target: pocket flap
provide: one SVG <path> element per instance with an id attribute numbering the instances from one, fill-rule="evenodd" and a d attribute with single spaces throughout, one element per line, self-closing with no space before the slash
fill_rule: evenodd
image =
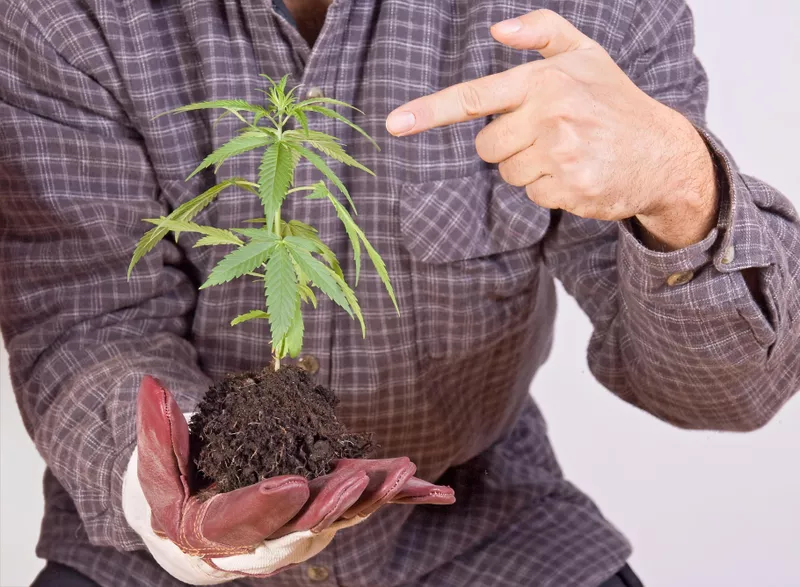
<path id="1" fill-rule="evenodd" d="M 416 260 L 431 263 L 445 263 L 486 256 L 528 247 L 539 242 L 549 226 L 550 212 L 536 205 L 527 198 L 524 188 L 515 187 L 504 182 L 497 171 L 482 170 L 470 176 L 404 185 L 400 198 L 401 225 L 405 246 Z"/>

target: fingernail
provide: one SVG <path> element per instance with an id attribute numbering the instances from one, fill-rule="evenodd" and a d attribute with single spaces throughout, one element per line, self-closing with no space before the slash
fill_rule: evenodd
<path id="1" fill-rule="evenodd" d="M 397 135 L 410 131 L 415 126 L 416 119 L 414 114 L 406 111 L 407 112 L 397 112 L 393 113 L 388 117 L 386 126 L 390 133 Z"/>
<path id="2" fill-rule="evenodd" d="M 500 22 L 495 25 L 495 30 L 502 34 L 506 35 L 515 33 L 522 28 L 522 21 L 518 18 L 513 18 Z"/>

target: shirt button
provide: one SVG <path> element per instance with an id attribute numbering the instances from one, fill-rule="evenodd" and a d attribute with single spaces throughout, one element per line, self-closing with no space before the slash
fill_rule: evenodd
<path id="1" fill-rule="evenodd" d="M 671 275 L 667 279 L 667 284 L 672 287 L 677 286 L 683 285 L 687 283 L 693 279 L 694 275 L 694 271 L 686 271 L 682 272 L 678 272 Z"/>
<path id="2" fill-rule="evenodd" d="M 319 361 L 315 356 L 311 355 L 304 355 L 297 360 L 297 366 L 302 369 L 311 374 L 316 374 L 319 370 Z"/>
<path id="3" fill-rule="evenodd" d="M 312 566 L 307 569 L 307 574 L 310 580 L 316 582 L 320 582 L 325 581 L 329 578 L 330 574 L 326 567 L 316 566 Z"/>
<path id="4" fill-rule="evenodd" d="M 321 88 L 315 86 L 310 88 L 307 92 L 306 96 L 308 99 L 312 99 L 323 98 L 324 94 Z"/>
<path id="5" fill-rule="evenodd" d="M 726 265 L 732 263 L 735 258 L 735 249 L 732 245 L 726 248 L 721 259 L 721 263 Z"/>

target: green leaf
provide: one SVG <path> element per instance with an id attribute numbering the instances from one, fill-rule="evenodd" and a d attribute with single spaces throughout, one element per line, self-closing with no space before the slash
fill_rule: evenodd
<path id="1" fill-rule="evenodd" d="M 313 257 L 308 251 L 297 242 L 289 239 L 299 239 L 299 237 L 287 237 L 284 241 L 289 245 L 287 248 L 292 258 L 312 284 L 320 290 L 353 317 L 353 311 L 339 283 L 344 283 L 332 269 Z"/>
<path id="2" fill-rule="evenodd" d="M 275 214 L 280 208 L 293 178 L 294 164 L 291 154 L 285 143 L 278 141 L 270 146 L 263 155 L 259 171 L 260 197 L 264 206 L 267 229 L 271 229 Z"/>
<path id="3" fill-rule="evenodd" d="M 175 219 L 167 217 L 162 217 L 155 219 L 144 219 L 144 221 L 153 224 L 166 228 L 177 233 L 186 232 L 197 233 L 206 235 L 206 237 L 215 241 L 213 244 L 226 244 L 240 246 L 244 243 L 234 234 L 231 231 L 210 226 L 200 225 L 190 221 Z"/>
<path id="4" fill-rule="evenodd" d="M 251 104 L 244 100 L 216 100 L 212 101 L 202 101 L 179 107 L 157 115 L 154 119 L 169 114 L 209 109 L 224 109 L 242 119 L 238 113 L 242 111 L 253 113 L 261 113 L 268 116 L 268 111 L 262 106 Z"/>
<path id="5" fill-rule="evenodd" d="M 216 236 L 204 236 L 196 242 L 193 246 L 193 248 L 197 248 L 205 246 L 209 246 L 228 245 L 233 244 L 226 238 L 220 238 Z"/>
<path id="6" fill-rule="evenodd" d="M 224 257 L 212 270 L 206 282 L 199 289 L 204 289 L 208 287 L 225 283 L 253 271 L 264 263 L 276 247 L 277 237 L 273 236 L 273 240 L 254 240 L 233 251 Z"/>
<path id="7" fill-rule="evenodd" d="M 326 142 L 322 142 L 313 140 L 309 140 L 308 143 L 312 146 L 326 155 L 349 166 L 357 168 L 373 176 L 376 174 L 374 172 L 359 162 L 345 151 L 338 143 Z"/>
<path id="8" fill-rule="evenodd" d="M 289 76 L 289 74 L 285 74 L 277 85 L 280 92 L 284 94 L 286 86 Z"/>
<path id="9" fill-rule="evenodd" d="M 317 229 L 307 224 L 297 220 L 291 220 L 287 223 L 284 223 L 282 228 L 285 235 L 290 236 L 300 236 L 309 235 L 312 237 L 318 234 Z"/>
<path id="10" fill-rule="evenodd" d="M 296 274 L 288 248 L 282 241 L 277 243 L 267 263 L 265 285 L 265 290 L 267 309 L 271 317 L 270 321 L 273 349 L 277 347 L 288 333 L 300 303 Z"/>
<path id="11" fill-rule="evenodd" d="M 263 224 L 267 223 L 265 218 L 252 218 L 254 219 L 250 219 L 243 221 L 246 223 Z"/>
<path id="12" fill-rule="evenodd" d="M 270 315 L 262 310 L 252 310 L 248 312 L 240 315 L 235 318 L 231 322 L 231 327 L 247 321 L 255 319 L 269 319 Z"/>
<path id="13" fill-rule="evenodd" d="M 273 231 L 263 228 L 234 228 L 233 231 L 254 240 L 263 241 L 268 241 L 275 240 L 278 238 Z"/>
<path id="14" fill-rule="evenodd" d="M 190 221 L 206 207 L 225 189 L 231 186 L 236 186 L 251 189 L 247 186 L 248 182 L 241 178 L 230 178 L 213 186 L 199 195 L 181 205 L 165 218 L 173 220 Z M 133 254 L 127 273 L 129 279 L 134 266 L 140 261 L 143 256 L 149 252 L 170 232 L 169 228 L 160 224 L 145 233 L 138 243 Z"/>
<path id="15" fill-rule="evenodd" d="M 348 103 L 331 98 L 321 97 L 317 98 L 310 98 L 302 101 L 297 104 L 297 107 L 307 110 L 309 106 L 327 103 L 346 107 L 362 114 L 365 112 Z"/>
<path id="16" fill-rule="evenodd" d="M 308 134 L 309 132 L 308 120 L 306 114 L 301 110 L 297 110 L 293 112 L 293 116 L 297 119 L 305 133 Z"/>
<path id="17" fill-rule="evenodd" d="M 315 200 L 316 199 L 328 199 L 329 190 L 323 181 L 320 181 L 314 184 L 314 189 L 311 194 L 306 195 L 305 199 Z"/>
<path id="18" fill-rule="evenodd" d="M 299 145 L 291 143 L 290 147 L 312 163 L 315 167 L 339 189 L 343 193 L 353 209 L 356 214 L 355 206 L 347 189 L 341 181 L 324 161 L 323 159 L 311 151 Z"/>
<path id="19" fill-rule="evenodd" d="M 313 290 L 304 283 L 300 283 L 298 286 L 299 294 L 303 302 L 310 303 L 316 310 L 317 306 L 317 300 Z"/>
<path id="20" fill-rule="evenodd" d="M 369 242 L 363 232 L 357 225 L 343 205 L 328 191 L 328 198 L 336 209 L 337 215 L 342 222 L 353 246 L 357 266 L 356 275 L 356 284 L 358 280 L 358 260 L 360 256 L 360 247 L 357 246 L 356 241 L 360 240 L 367 252 L 396 310 L 399 315 L 399 309 L 395 294 L 384 262 L 378 253 Z"/>
<path id="21" fill-rule="evenodd" d="M 297 304 L 294 316 L 288 331 L 285 337 L 285 350 L 293 359 L 299 355 L 302 348 L 304 329 L 303 319 L 300 304 Z"/>
<path id="22" fill-rule="evenodd" d="M 318 253 L 339 276 L 343 278 L 343 273 L 337 258 L 333 252 L 319 237 L 317 232 L 314 228 L 297 221 L 290 221 L 296 223 L 293 228 L 288 228 L 294 232 L 286 237 L 287 242 L 293 243 L 313 253 Z"/>
<path id="23" fill-rule="evenodd" d="M 362 337 L 366 337 L 366 328 L 362 313 L 356 296 L 352 289 L 348 285 L 343 278 L 337 275 L 333 275 L 343 292 L 346 299 L 352 308 L 354 313 L 360 324 L 362 333 Z"/>
<path id="24" fill-rule="evenodd" d="M 360 230 L 346 209 L 327 188 L 324 183 L 320 182 L 318 189 L 320 193 L 319 197 L 326 197 L 332 202 L 339 218 L 343 225 L 350 241 L 353 251 L 355 267 L 355 284 L 357 285 L 359 281 L 361 268 L 361 251 Z"/>
<path id="25" fill-rule="evenodd" d="M 229 158 L 252 150 L 258 148 L 267 146 L 275 140 L 267 134 L 258 132 L 249 132 L 233 138 L 208 155 L 201 163 L 186 179 L 190 179 L 201 171 L 213 165 L 216 172 L 225 160 Z"/>
<path id="26" fill-rule="evenodd" d="M 347 153 L 340 143 L 339 139 L 325 133 L 311 130 L 304 135 L 299 133 L 299 131 L 287 131 L 284 135 L 285 138 L 296 139 L 291 142 L 306 142 L 315 148 L 331 158 L 362 170 L 374 176 L 374 172 L 359 162 Z"/>
<path id="27" fill-rule="evenodd" d="M 369 140 L 376 150 L 380 151 L 380 147 L 377 143 L 367 132 L 344 116 L 334 110 L 318 105 L 310 105 L 305 107 L 305 109 L 339 121 L 345 124 Z"/>

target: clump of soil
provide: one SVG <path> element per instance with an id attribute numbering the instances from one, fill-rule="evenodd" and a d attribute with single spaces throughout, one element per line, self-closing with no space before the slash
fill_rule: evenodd
<path id="1" fill-rule="evenodd" d="M 331 390 L 315 383 L 308 373 L 291 365 L 276 371 L 269 367 L 260 372 L 246 372 L 229 376 L 209 389 L 190 422 L 191 453 L 198 472 L 197 486 L 210 494 L 232 491 L 270 477 L 292 474 L 312 479 L 330 472 L 334 460 L 341 458 L 360 458 L 368 455 L 372 447 L 371 435 L 351 433 L 337 420 L 334 410 L 338 400 Z"/>

